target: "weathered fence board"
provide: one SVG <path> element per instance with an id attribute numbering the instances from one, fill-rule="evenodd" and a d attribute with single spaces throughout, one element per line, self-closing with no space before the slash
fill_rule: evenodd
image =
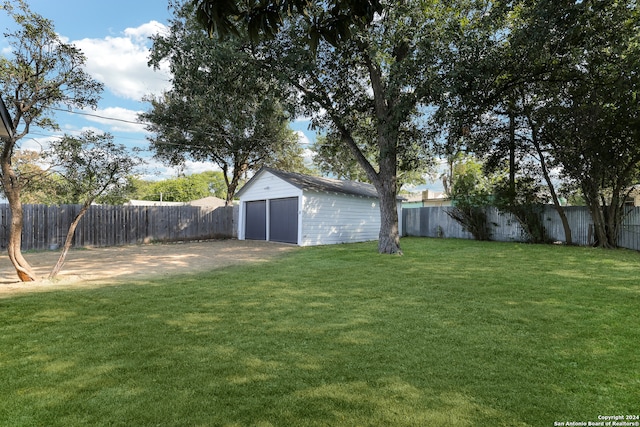
<path id="1" fill-rule="evenodd" d="M 451 207 L 424 207 L 403 209 L 402 213 L 403 235 L 408 236 L 439 237 L 473 239 L 472 235 L 446 213 Z M 491 225 L 492 240 L 501 241 L 525 241 L 524 233 L 518 221 L 510 214 L 503 213 L 494 208 L 489 208 L 487 212 L 488 221 Z M 593 223 L 588 208 L 579 206 L 565 207 L 565 211 L 571 230 L 573 243 L 578 245 L 589 246 L 594 244 Z M 640 251 L 640 207 L 628 207 L 619 235 L 618 244 L 621 247 Z M 559 214 L 552 206 L 546 206 L 543 215 L 545 229 L 549 238 L 555 241 L 565 242 L 566 238 Z"/>
<path id="2" fill-rule="evenodd" d="M 96 205 L 91 207 L 80 222 L 74 236 L 74 247 L 100 247 L 147 243 L 155 241 L 197 240 L 217 238 L 235 238 L 235 220 L 238 216 L 233 207 L 219 207 L 215 209 L 196 206 L 116 206 Z M 22 236 L 22 250 L 31 250 L 56 249 L 63 246 L 69 226 L 80 210 L 80 205 L 47 206 L 43 205 L 23 205 L 24 226 Z M 8 238 L 11 214 L 8 204 L 0 204 L 0 246 L 6 249 Z"/>

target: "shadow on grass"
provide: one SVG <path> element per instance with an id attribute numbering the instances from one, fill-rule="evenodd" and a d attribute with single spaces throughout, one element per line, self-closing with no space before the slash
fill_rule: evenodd
<path id="1" fill-rule="evenodd" d="M 638 400 L 638 361 L 634 351 L 638 338 L 638 286 L 627 280 L 640 272 L 629 263 L 637 254 L 583 252 L 577 248 L 543 249 L 531 246 L 411 239 L 404 244 L 406 257 L 372 256 L 373 244 L 304 249 L 269 264 L 242 268 L 233 267 L 211 273 L 117 287 L 29 295 L 0 301 L 0 425 L 345 425 L 416 426 L 552 425 L 555 420 L 595 420 L 598 414 L 632 412 Z M 598 269 L 602 274 L 583 276 L 585 269 Z"/>

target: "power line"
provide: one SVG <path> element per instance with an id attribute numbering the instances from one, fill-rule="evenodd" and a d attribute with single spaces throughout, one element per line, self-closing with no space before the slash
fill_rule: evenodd
<path id="1" fill-rule="evenodd" d="M 51 108 L 54 110 L 74 114 L 98 118 L 105 120 L 116 121 L 131 124 L 148 126 L 152 126 L 154 124 L 149 122 L 135 121 L 105 116 L 102 115 L 57 108 Z M 200 133 L 207 136 L 224 140 L 230 138 L 229 135 L 221 132 L 204 131 L 196 131 L 192 129 L 183 129 L 176 127 L 172 129 L 183 132 L 188 132 L 193 134 Z M 207 149 L 211 147 L 206 145 L 202 145 L 178 143 L 174 143 L 166 141 L 158 141 L 156 140 L 151 142 L 158 145 L 181 146 L 194 149 Z M 262 143 L 267 143 L 272 142 L 272 138 L 248 138 L 247 141 L 252 141 Z M 147 138 L 145 141 L 149 141 Z"/>
<path id="2" fill-rule="evenodd" d="M 45 138 L 58 138 L 62 139 L 64 137 L 63 135 L 55 134 L 48 134 L 37 132 L 32 131 L 27 135 L 33 135 Z M 148 140 L 140 138 L 136 138 L 119 136 L 116 138 L 121 139 L 125 139 L 138 142 L 148 142 Z M 31 137 L 30 139 L 35 140 L 38 144 L 42 143 L 35 138 Z"/>
<path id="3" fill-rule="evenodd" d="M 104 116 L 96 114 L 89 113 L 63 109 L 57 108 L 51 108 L 54 110 L 64 112 L 71 114 L 74 114 L 98 118 L 106 120 L 117 121 L 126 123 L 130 124 L 143 125 L 151 125 L 147 122 L 135 121 L 111 117 Z"/>

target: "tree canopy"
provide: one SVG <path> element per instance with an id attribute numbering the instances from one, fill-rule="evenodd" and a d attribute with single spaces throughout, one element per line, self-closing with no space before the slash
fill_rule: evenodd
<path id="1" fill-rule="evenodd" d="M 316 140 L 310 147 L 313 153 L 312 162 L 322 175 L 333 176 L 337 178 L 362 182 L 369 182 L 369 178 L 353 156 L 349 149 L 342 143 L 339 135 L 329 133 L 325 135 L 317 135 Z M 424 142 L 425 136 L 421 138 L 415 138 L 408 146 L 399 160 L 398 168 L 397 191 L 402 191 L 404 185 L 420 185 L 426 183 L 426 177 L 435 174 L 434 156 Z M 376 164 L 376 149 L 372 142 L 374 136 L 370 133 L 358 139 L 359 147 L 370 163 Z"/>
<path id="2" fill-rule="evenodd" d="M 201 161 L 212 161 L 221 168 L 227 181 L 227 201 L 231 202 L 243 174 L 264 164 L 273 163 L 288 157 L 300 157 L 302 150 L 298 145 L 297 135 L 288 127 L 288 117 L 283 108 L 278 83 L 264 72 L 244 49 L 243 41 L 238 39 L 221 40 L 209 38 L 195 19 L 192 5 L 174 2 L 174 14 L 168 33 L 154 37 L 150 65 L 155 66 L 168 59 L 173 74 L 172 89 L 161 96 L 151 99 L 151 110 L 141 115 L 142 119 L 151 124 L 147 127 L 153 134 L 151 145 L 157 157 L 175 165 L 180 164 L 188 158 Z"/>
<path id="3" fill-rule="evenodd" d="M 422 1 L 363 3 L 362 14 L 354 9 L 357 2 L 336 0 L 327 2 L 250 2 L 191 0 L 192 13 L 208 33 L 237 36 L 226 39 L 248 62 L 226 59 L 224 68 L 238 73 L 252 63 L 258 70 L 254 81 L 269 82 L 288 95 L 278 97 L 281 106 L 295 116 L 311 117 L 312 125 L 327 136 L 319 142 L 321 164 L 324 169 L 353 174 L 353 162 L 342 161 L 347 152 L 378 191 L 381 201 L 380 253 L 400 253 L 396 201 L 398 183 L 403 170 L 413 170 L 425 161 L 424 149 L 431 137 L 442 143 L 441 151 L 451 157 L 461 150 L 479 154 L 489 168 L 500 169 L 507 163 L 508 177 L 502 192 L 515 203 L 523 198 L 515 194 L 520 188 L 528 194 L 545 184 L 564 222 L 566 239 L 571 242 L 570 230 L 554 187 L 551 169 L 561 170 L 563 178 L 580 188 L 593 216 L 598 245 L 614 246 L 627 190 L 638 178 L 638 117 L 639 13 L 636 0 L 573 1 L 529 0 L 506 2 L 459 0 L 450 2 Z M 194 39 L 191 50 L 183 50 L 181 64 L 193 62 L 189 54 L 200 44 L 212 42 Z M 325 25 L 338 16 L 345 18 L 340 25 Z M 218 62 L 207 59 L 200 71 Z M 429 121 L 434 112 L 441 121 Z"/>
<path id="4" fill-rule="evenodd" d="M 543 4 L 538 8 L 566 26 L 558 25 L 566 36 L 555 43 L 564 54 L 557 71 L 563 84 L 550 82 L 549 88 L 540 88 L 547 102 L 534 110 L 534 119 L 540 128 L 540 137 L 549 142 L 553 155 L 562 168 L 562 174 L 570 181 L 578 185 L 591 211 L 597 245 L 605 247 L 616 247 L 620 225 L 624 216 L 624 207 L 628 194 L 640 178 L 640 104 L 637 97 L 640 87 L 640 77 L 637 72 L 640 61 L 640 47 L 638 43 L 638 32 L 640 28 L 640 11 L 635 1 L 585 1 L 568 8 L 569 22 L 565 23 L 552 5 Z M 554 35 L 554 30 L 550 29 L 547 34 Z M 580 28 L 580 34 L 574 28 Z"/>
<path id="5" fill-rule="evenodd" d="M 581 189 L 593 216 L 597 245 L 614 247 L 627 193 L 638 178 L 638 101 L 638 9 L 635 1 L 557 1 L 540 0 L 515 2 L 506 6 L 492 5 L 476 31 L 472 49 L 458 50 L 448 85 L 452 89 L 447 112 L 452 112 L 450 142 L 462 142 L 465 148 L 494 160 L 493 165 L 511 157 L 512 177 L 517 173 L 538 179 L 530 171 L 540 171 L 564 223 L 567 241 L 571 243 L 571 234 L 549 174 L 551 167 L 560 170 L 563 178 Z M 523 167 L 535 159 L 539 167 Z"/>
<path id="6" fill-rule="evenodd" d="M 2 2 L 2 9 L 17 24 L 18 30 L 4 34 L 11 48 L 11 55 L 0 57 L 0 91 L 4 96 L 15 131 L 9 138 L 3 138 L 0 153 L 0 168 L 2 187 L 9 203 L 12 216 L 7 249 L 11 261 L 15 268 L 20 279 L 24 281 L 35 281 L 35 272 L 21 254 L 22 212 L 21 192 L 24 182 L 18 171 L 13 167 L 12 160 L 21 139 L 30 132 L 31 126 L 37 126 L 44 129 L 58 129 L 52 114 L 53 109 L 61 106 L 82 108 L 96 106 L 102 88 L 101 84 L 90 77 L 83 69 L 85 58 L 81 51 L 74 46 L 64 42 L 56 33 L 52 22 L 31 11 L 24 0 Z"/>
<path id="7" fill-rule="evenodd" d="M 226 199 L 226 193 L 227 189 L 222 172 L 218 171 L 209 171 L 200 173 L 155 181 L 143 181 L 137 180 L 135 185 L 137 188 L 133 198 L 145 200 L 180 202 L 187 202 L 207 197 L 214 196 L 222 199 Z"/>
<path id="8" fill-rule="evenodd" d="M 62 267 L 69 249 L 77 226 L 96 198 L 103 196 L 116 197 L 129 186 L 128 178 L 136 167 L 141 163 L 141 159 L 133 155 L 122 145 L 114 144 L 112 134 L 97 134 L 87 130 L 78 137 L 67 135 L 53 142 L 47 156 L 56 166 L 58 179 L 55 181 L 61 189 L 58 193 L 65 193 L 73 202 L 83 205 L 73 220 L 68 230 L 62 252 L 49 277 L 54 278 Z"/>
<path id="9" fill-rule="evenodd" d="M 273 38 L 293 13 L 304 18 L 308 22 L 306 35 L 309 44 L 314 51 L 321 39 L 336 44 L 350 37 L 353 27 L 361 27 L 373 21 L 377 13 L 382 13 L 383 7 L 380 0 L 332 0 L 327 2 L 303 0 L 291 0 L 287 1 L 273 0 L 243 2 L 235 0 L 191 0 L 196 7 L 198 21 L 212 34 L 216 34 L 222 38 L 228 35 L 248 34 L 250 39 L 255 42 L 263 38 Z"/>
<path id="10" fill-rule="evenodd" d="M 304 16 L 292 15 L 274 39 L 262 42 L 254 51 L 254 57 L 294 93 L 292 110 L 298 114 L 312 117 L 312 123 L 316 128 L 324 130 L 352 156 L 378 191 L 381 202 L 381 228 L 379 238 L 379 252 L 400 254 L 397 206 L 398 171 L 405 162 L 411 170 L 418 162 L 416 146 L 426 145 L 424 116 L 428 114 L 428 108 L 438 101 L 445 91 L 441 81 L 443 51 L 447 49 L 447 26 L 460 18 L 455 10 L 435 2 L 410 1 L 384 8 L 368 25 L 354 27 L 350 36 L 335 43 L 322 39 L 315 50 L 309 49 L 307 36 L 311 24 Z M 323 12 L 319 5 L 311 14 Z"/>

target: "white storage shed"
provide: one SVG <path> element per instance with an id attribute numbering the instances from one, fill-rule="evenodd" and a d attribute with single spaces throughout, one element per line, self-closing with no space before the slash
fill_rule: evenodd
<path id="1" fill-rule="evenodd" d="M 379 200 L 374 186 L 370 184 L 309 176 L 265 167 L 257 172 L 237 194 L 240 201 L 238 235 L 239 239 L 263 240 L 296 244 L 300 246 L 307 246 L 378 240 L 380 224 Z M 398 199 L 398 214 L 401 219 L 401 203 Z"/>

